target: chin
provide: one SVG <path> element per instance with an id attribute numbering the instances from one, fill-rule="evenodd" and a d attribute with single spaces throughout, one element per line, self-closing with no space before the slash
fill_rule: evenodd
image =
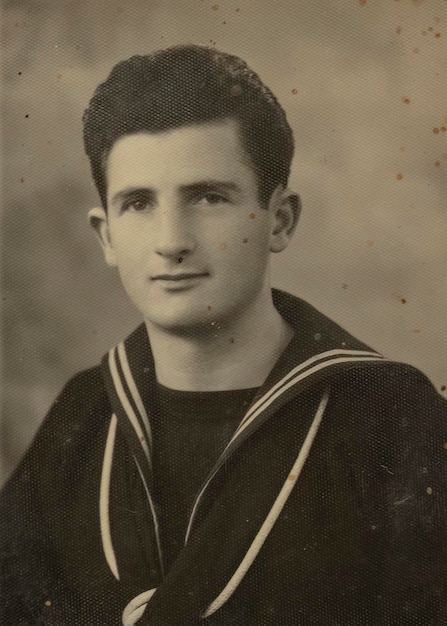
<path id="1" fill-rule="evenodd" d="M 216 326 L 211 315 L 205 317 L 201 316 L 174 316 L 170 317 L 150 316 L 145 315 L 145 320 L 149 328 L 155 327 L 164 332 L 179 336 L 190 337 L 208 337 L 216 332 Z"/>

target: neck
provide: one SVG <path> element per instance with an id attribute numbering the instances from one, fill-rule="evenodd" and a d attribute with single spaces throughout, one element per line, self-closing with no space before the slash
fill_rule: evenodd
<path id="1" fill-rule="evenodd" d="M 193 332 L 173 333 L 146 322 L 155 364 L 157 379 L 161 384 L 169 388 L 189 391 L 215 391 L 258 387 L 262 385 L 277 360 L 293 336 L 293 331 L 276 310 L 270 294 L 269 302 L 263 307 L 256 306 L 238 319 L 230 322 L 216 321 Z"/>

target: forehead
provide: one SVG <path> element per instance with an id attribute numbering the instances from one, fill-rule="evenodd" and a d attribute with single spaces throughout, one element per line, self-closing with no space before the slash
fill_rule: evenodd
<path id="1" fill-rule="evenodd" d="M 242 144 L 238 121 L 231 119 L 225 119 L 166 130 L 154 133 L 148 132 L 141 132 L 120 137 L 111 148 L 106 164 L 106 174 L 109 196 L 123 186 L 157 186 L 165 184 L 187 184 L 200 179 L 223 179 L 248 184 L 256 184 L 256 178 L 250 158 Z"/>

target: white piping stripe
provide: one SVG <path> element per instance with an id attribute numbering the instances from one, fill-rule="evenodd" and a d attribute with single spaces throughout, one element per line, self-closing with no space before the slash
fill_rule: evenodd
<path id="1" fill-rule="evenodd" d="M 121 402 L 134 429 L 141 444 L 148 461 L 150 456 L 146 437 L 129 402 L 123 387 L 117 368 L 114 357 L 115 348 L 109 352 L 109 366 L 116 391 Z"/>
<path id="2" fill-rule="evenodd" d="M 377 353 L 369 351 L 349 350 L 334 349 L 315 355 L 302 363 L 301 363 L 291 370 L 263 396 L 253 405 L 252 405 L 240 424 L 241 427 L 244 423 L 258 407 L 262 404 L 280 387 L 290 378 L 299 372 L 307 368 L 314 363 L 334 356 L 359 357 L 363 357 L 367 356 L 374 357 L 381 360 L 383 357 Z"/>
<path id="3" fill-rule="evenodd" d="M 290 380 L 274 393 L 266 394 L 265 399 L 266 397 L 265 403 L 254 412 L 252 412 L 249 418 L 246 417 L 234 434 L 228 445 L 230 445 L 239 435 L 245 428 L 249 426 L 251 422 L 285 391 L 308 376 L 317 372 L 327 367 L 337 364 L 348 362 L 361 362 L 381 359 L 381 357 L 368 357 L 348 357 L 333 358 L 328 361 L 318 364 L 313 367 L 308 369 Z M 284 380 L 288 379 L 286 376 Z"/>
<path id="4" fill-rule="evenodd" d="M 138 469 L 146 494 L 149 503 L 154 524 L 156 538 L 157 547 L 162 573 L 164 577 L 164 570 L 162 553 L 159 532 L 159 528 L 158 521 L 153 502 L 143 473 L 137 459 L 134 455 L 134 460 Z"/>
<path id="5" fill-rule="evenodd" d="M 123 626 L 135 626 L 144 613 L 148 603 L 157 589 L 153 588 L 140 594 L 131 600 L 125 608 L 122 615 L 122 622 Z"/>
<path id="6" fill-rule="evenodd" d="M 131 372 L 124 343 L 122 342 L 118 347 L 118 353 L 123 371 L 125 379 L 143 421 L 148 435 L 150 444 L 152 444 L 152 435 L 148 416 Z"/>
<path id="7" fill-rule="evenodd" d="M 291 380 L 286 385 L 282 384 L 290 377 L 290 373 L 286 376 L 255 404 L 259 407 L 255 412 L 251 411 L 249 421 L 242 422 L 229 442 L 223 452 L 223 456 L 229 447 L 246 427 L 261 413 L 277 399 L 286 390 L 313 373 L 337 363 L 360 361 L 367 361 L 381 359 L 383 358 L 379 356 L 371 357 L 344 358 L 332 359 L 319 364 L 303 372 Z M 209 477 L 196 498 L 190 517 L 185 539 L 185 544 L 188 541 L 197 508 L 203 494 L 214 477 L 218 467 Z M 277 389 L 276 393 L 270 393 L 275 389 Z M 295 368 L 295 371 L 302 368 Z M 367 354 L 376 354 L 374 353 L 364 353 Z M 340 351 L 331 351 L 335 353 Z"/>
<path id="8" fill-rule="evenodd" d="M 329 392 L 327 389 L 323 396 L 305 440 L 284 484 L 273 505 L 245 556 L 229 581 L 217 598 L 212 602 L 202 617 L 208 617 L 217 611 L 231 596 L 241 582 L 257 556 L 284 507 L 291 492 L 296 483 L 309 454 L 312 445 L 319 428 L 329 397 Z"/>
<path id="9" fill-rule="evenodd" d="M 111 418 L 105 447 L 100 487 L 100 496 L 99 507 L 101 536 L 103 549 L 107 563 L 115 578 L 119 580 L 119 573 L 111 537 L 109 513 L 109 503 L 110 483 L 112 463 L 117 424 L 117 418 L 114 413 Z"/>

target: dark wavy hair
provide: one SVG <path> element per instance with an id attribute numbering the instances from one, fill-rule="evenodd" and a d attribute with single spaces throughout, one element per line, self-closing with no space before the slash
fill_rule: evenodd
<path id="1" fill-rule="evenodd" d="M 103 206 L 107 208 L 106 195 L 107 188 L 106 169 L 107 158 L 114 143 L 120 136 L 141 132 L 156 132 L 218 119 L 233 118 L 239 123 L 241 141 L 250 158 L 258 179 L 259 200 L 265 205 L 278 184 L 287 185 L 294 148 L 293 134 L 284 111 L 273 94 L 242 59 L 207 47 L 192 45 L 184 45 L 161 50 L 149 55 L 132 57 L 117 64 L 112 70 L 107 80 L 98 86 L 83 117 L 85 149 L 90 161 L 92 172 Z"/>

